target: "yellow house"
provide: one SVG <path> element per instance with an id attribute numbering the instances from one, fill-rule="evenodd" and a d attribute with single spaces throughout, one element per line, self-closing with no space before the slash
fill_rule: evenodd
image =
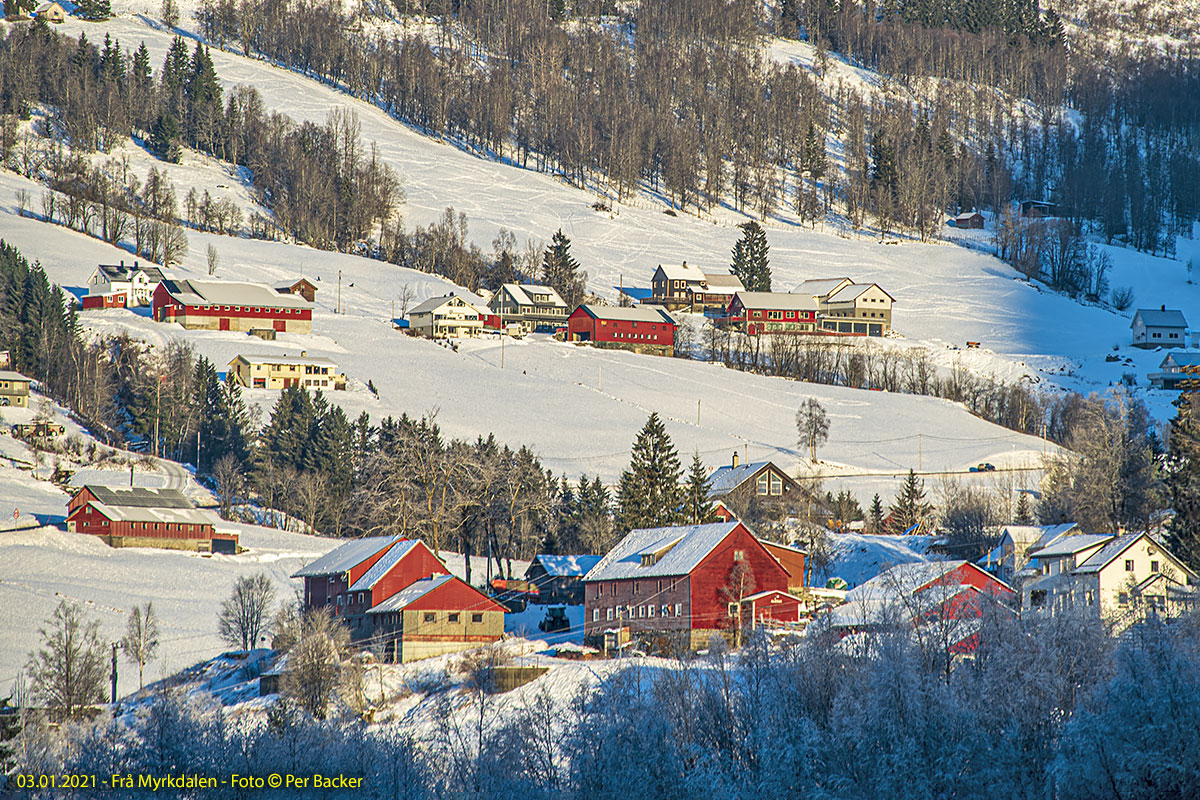
<path id="1" fill-rule="evenodd" d="M 0 407 L 28 407 L 31 379 L 13 371 L 2 370 L 0 374 Z"/>
<path id="2" fill-rule="evenodd" d="M 63 6 L 56 2 L 44 2 L 36 7 L 33 16 L 44 19 L 48 22 L 59 24 L 63 23 L 67 15 Z"/>
<path id="3" fill-rule="evenodd" d="M 320 357 L 309 357 L 303 350 L 299 356 L 249 354 L 240 354 L 230 361 L 227 379 L 247 388 L 279 390 L 292 386 L 302 386 L 312 389 L 327 389 L 344 390 L 346 386 L 346 376 L 338 373 L 336 363 L 329 359 Z"/>

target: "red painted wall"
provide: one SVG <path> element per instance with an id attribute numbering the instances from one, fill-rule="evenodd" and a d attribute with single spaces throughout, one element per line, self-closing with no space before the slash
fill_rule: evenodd
<path id="1" fill-rule="evenodd" d="M 776 595 L 754 600 L 754 620 L 771 620 L 779 622 L 799 622 L 800 599 L 785 593 L 781 592 Z"/>
<path id="2" fill-rule="evenodd" d="M 446 567 L 423 542 L 418 541 L 411 549 L 375 586 L 368 600 L 371 606 L 382 602 L 416 581 L 433 575 L 448 574 Z"/>
<path id="3" fill-rule="evenodd" d="M 406 607 L 405 610 L 441 610 L 471 612 L 505 611 L 504 607 L 460 579 L 455 577 Z"/>
<path id="4" fill-rule="evenodd" d="M 691 573 L 691 589 L 692 629 L 707 629 L 730 628 L 735 624 L 728 612 L 729 599 L 721 590 L 728 585 L 731 572 L 735 564 L 734 554 L 737 549 L 743 551 L 754 578 L 754 587 L 744 593 L 749 595 L 768 590 L 788 591 L 788 574 L 743 525 L 739 525 Z"/>
<path id="5" fill-rule="evenodd" d="M 1000 599 L 1015 595 L 1014 591 L 1008 586 L 977 566 L 969 563 L 964 563 L 940 578 L 925 584 L 921 589 L 938 584 L 951 584 L 971 586 Z"/>
<path id="6" fill-rule="evenodd" d="M 155 290 L 152 303 L 153 317 L 159 321 L 170 320 L 188 316 L 201 317 L 218 317 L 246 319 L 295 320 L 311 320 L 311 309 L 305 308 L 298 309 L 259 305 L 255 306 L 239 305 L 220 306 L 212 305 L 211 309 L 206 306 L 186 306 L 173 298 L 163 284 L 159 284 Z M 254 308 L 262 309 L 255 312 Z"/>
<path id="7" fill-rule="evenodd" d="M 103 535 L 158 538 L 167 539 L 209 539 L 214 538 L 213 528 L 211 524 L 136 522 L 110 520 L 92 506 L 88 505 L 71 512 L 67 519 L 75 523 L 76 532 Z M 226 536 L 221 536 L 216 538 L 233 538 Z"/>
<path id="8" fill-rule="evenodd" d="M 675 325 L 667 322 L 637 322 L 622 320 L 597 320 L 580 307 L 568 319 L 569 339 L 575 340 L 577 334 L 586 334 L 592 342 L 614 342 L 628 344 L 647 344 L 667 346 L 673 346 Z M 636 334 L 645 338 L 633 338 Z"/>

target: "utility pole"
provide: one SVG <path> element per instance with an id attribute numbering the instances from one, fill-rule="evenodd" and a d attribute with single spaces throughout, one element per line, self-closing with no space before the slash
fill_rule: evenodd
<path id="1" fill-rule="evenodd" d="M 696 423 L 699 428 L 700 423 L 700 419 L 701 401 L 699 398 L 697 401 L 697 410 Z"/>
<path id="2" fill-rule="evenodd" d="M 130 466 L 130 487 L 133 488 L 134 486 L 134 465 L 131 461 Z"/>
<path id="3" fill-rule="evenodd" d="M 160 377 L 157 383 L 156 390 L 156 411 L 155 432 L 154 455 L 159 456 L 159 429 L 161 401 L 161 392 L 162 378 Z"/>
<path id="4" fill-rule="evenodd" d="M 919 461 L 918 472 L 923 471 L 923 434 L 919 434 Z"/>
<path id="5" fill-rule="evenodd" d="M 115 704 L 117 700 L 117 685 L 118 681 L 117 658 L 117 642 L 112 642 L 111 673 L 111 703 Z"/>
<path id="6" fill-rule="evenodd" d="M 337 301 L 337 308 L 336 313 L 341 313 L 341 287 L 342 271 L 339 269 L 338 274 Z"/>
<path id="7" fill-rule="evenodd" d="M 198 474 L 200 469 L 201 447 L 201 432 L 198 427 L 197 434 L 197 449 L 196 468 Z"/>
<path id="8" fill-rule="evenodd" d="M 394 324 L 395 318 L 396 320 L 395 313 L 395 301 L 394 297 L 391 301 L 391 320 Z"/>
<path id="9" fill-rule="evenodd" d="M 500 368 L 504 370 L 505 350 L 505 335 L 502 329 L 500 334 L 501 344 L 501 359 Z"/>

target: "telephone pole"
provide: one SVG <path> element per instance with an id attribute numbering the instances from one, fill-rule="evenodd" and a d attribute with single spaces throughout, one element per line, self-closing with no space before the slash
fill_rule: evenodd
<path id="1" fill-rule="evenodd" d="M 341 287 L 342 271 L 339 269 L 338 274 L 337 301 L 337 306 L 336 313 L 341 313 Z"/>
<path id="2" fill-rule="evenodd" d="M 117 700 L 117 685 L 118 681 L 117 658 L 117 643 L 113 641 L 112 646 L 111 669 L 111 703 L 115 704 Z"/>

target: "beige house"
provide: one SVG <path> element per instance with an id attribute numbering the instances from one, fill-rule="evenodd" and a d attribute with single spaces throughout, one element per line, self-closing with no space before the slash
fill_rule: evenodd
<path id="1" fill-rule="evenodd" d="M 46 2 L 37 6 L 34 12 L 33 17 L 42 18 L 51 23 L 60 24 L 64 22 L 67 14 L 63 6 L 55 2 Z"/>
<path id="2" fill-rule="evenodd" d="M 31 380 L 17 372 L 4 370 L 0 372 L 0 407 L 28 407 Z"/>
<path id="3" fill-rule="evenodd" d="M 1119 633 L 1152 613 L 1166 619 L 1176 617 L 1196 607 L 1198 576 L 1165 548 L 1162 543 L 1145 532 L 1119 535 L 1089 535 L 1067 536 L 1032 554 L 1040 575 L 1022 586 L 1022 609 L 1029 613 L 1058 613 L 1068 609 L 1084 609 L 1105 621 L 1114 633 Z"/>
<path id="4" fill-rule="evenodd" d="M 440 339 L 453 338 L 474 338 L 479 336 L 484 324 L 480 310 L 472 304 L 460 297 L 452 294 L 444 296 L 428 299 L 409 311 L 409 329 L 411 333 L 428 338 Z"/>
<path id="5" fill-rule="evenodd" d="M 886 333 L 891 327 L 893 297 L 876 284 L 851 284 L 841 287 L 820 300 L 821 327 L 825 330 L 846 333 L 868 333 L 870 325 L 882 325 L 882 332 Z"/>
<path id="6" fill-rule="evenodd" d="M 386 660 L 403 663 L 484 646 L 500 640 L 504 632 L 505 608 L 459 578 L 445 574 L 431 576 L 412 583 L 366 611 L 371 638 L 383 648 Z"/>
<path id="7" fill-rule="evenodd" d="M 502 285 L 489 302 L 488 307 L 491 312 L 500 316 L 501 327 L 504 327 L 511 323 L 518 323 L 525 332 L 548 328 L 552 329 L 564 326 L 570 309 L 558 293 L 551 287 L 536 285 L 520 285 L 511 283 Z"/>
<path id="8" fill-rule="evenodd" d="M 346 376 L 337 372 L 337 364 L 330 359 L 319 357 L 309 357 L 303 350 L 299 356 L 251 354 L 239 354 L 229 364 L 227 379 L 247 388 L 279 390 L 292 386 L 302 386 L 312 389 L 327 389 L 344 390 L 346 386 Z"/>

